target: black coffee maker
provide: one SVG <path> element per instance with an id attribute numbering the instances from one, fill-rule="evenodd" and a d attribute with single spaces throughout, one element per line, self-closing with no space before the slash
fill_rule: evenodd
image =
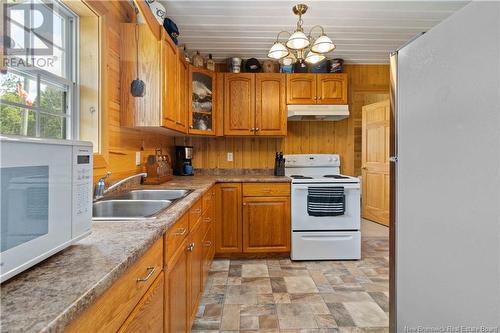
<path id="1" fill-rule="evenodd" d="M 175 151 L 174 175 L 185 176 L 190 176 L 194 175 L 193 170 L 192 162 L 193 148 L 192 146 L 175 146 Z"/>

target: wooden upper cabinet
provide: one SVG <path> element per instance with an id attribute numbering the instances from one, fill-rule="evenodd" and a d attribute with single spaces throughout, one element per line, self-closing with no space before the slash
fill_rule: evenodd
<path id="1" fill-rule="evenodd" d="M 254 135 L 255 123 L 255 74 L 249 73 L 234 74 L 225 74 L 224 91 L 224 135 Z"/>
<path id="2" fill-rule="evenodd" d="M 316 104 L 317 93 L 316 92 L 316 80 L 317 74 L 308 74 L 298 73 L 296 74 L 287 74 L 287 104 Z"/>
<path id="3" fill-rule="evenodd" d="M 162 71 L 163 75 L 162 86 L 163 108 L 163 121 L 162 125 L 167 128 L 175 130 L 177 129 L 178 113 L 178 97 L 179 87 L 178 74 L 179 70 L 177 48 L 167 40 L 168 36 L 164 36 L 161 41 L 162 49 Z"/>
<path id="4" fill-rule="evenodd" d="M 348 79 L 347 74 L 343 73 L 321 74 L 310 74 L 296 73 L 296 74 L 287 74 L 287 104 L 348 104 Z"/>
<path id="5" fill-rule="evenodd" d="M 347 104 L 348 85 L 347 74 L 317 74 L 317 104 Z"/>
<path id="6" fill-rule="evenodd" d="M 177 130 L 181 132 L 186 133 L 188 128 L 188 111 L 189 101 L 188 90 L 189 92 L 188 85 L 189 65 L 185 61 L 181 52 L 179 52 L 178 69 L 178 97 L 176 121 L 176 126 Z"/>
<path id="7" fill-rule="evenodd" d="M 241 252 L 242 250 L 241 208 L 242 183 L 222 183 L 217 185 L 216 198 L 217 203 L 215 224 L 216 246 L 215 253 L 226 253 Z"/>
<path id="8" fill-rule="evenodd" d="M 189 65 L 189 88 L 188 96 L 189 134 L 215 135 L 216 131 L 217 108 L 216 107 L 216 73 L 209 70 L 199 68 Z"/>
<path id="9" fill-rule="evenodd" d="M 285 75 L 278 73 L 266 73 L 264 74 L 257 74 L 255 78 L 255 93 L 256 97 L 255 108 L 255 134 L 264 136 L 268 135 L 273 136 L 286 135 L 287 129 L 286 89 L 285 88 L 286 82 Z"/>
<path id="10" fill-rule="evenodd" d="M 243 252 L 247 253 L 270 252 L 290 252 L 290 197 L 245 197 L 243 200 Z"/>
<path id="11" fill-rule="evenodd" d="M 155 37 L 148 26 L 139 24 L 129 23 L 121 23 L 121 29 L 122 43 L 120 59 L 120 67 L 121 97 L 120 101 L 121 113 L 120 121 L 122 126 L 129 127 L 140 127 L 161 126 L 162 122 L 161 111 L 162 105 L 162 79 L 161 71 L 162 64 L 161 53 L 162 45 Z M 131 83 L 138 77 L 145 82 L 145 95 L 142 97 L 134 97 L 131 93 Z M 137 75 L 137 57 L 136 50 L 137 46 L 135 37 L 136 29 L 139 36 L 138 58 L 139 60 L 139 72 Z"/>
<path id="12" fill-rule="evenodd" d="M 179 55 L 177 48 L 166 34 L 163 34 L 161 39 L 157 40 L 148 26 L 143 24 L 123 23 L 121 29 L 123 46 L 121 50 L 121 65 L 120 69 L 121 81 L 121 124 L 126 127 L 165 128 L 183 133 L 187 133 L 187 100 L 187 82 L 186 65 Z M 132 97 L 130 90 L 131 81 L 138 78 L 145 82 L 145 95 L 141 97 Z M 138 56 L 139 64 L 139 74 L 137 74 L 136 63 L 137 58 L 136 51 L 136 41 L 135 37 L 136 29 L 139 34 Z"/>

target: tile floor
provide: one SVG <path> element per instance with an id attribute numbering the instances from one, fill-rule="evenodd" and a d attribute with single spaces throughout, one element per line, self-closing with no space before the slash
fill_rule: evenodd
<path id="1" fill-rule="evenodd" d="M 371 225 L 370 221 L 363 221 L 363 225 L 368 225 L 374 233 L 364 233 L 362 239 L 362 261 L 319 261 L 293 262 L 288 259 L 224 260 L 215 260 L 212 265 L 206 287 L 192 328 L 195 333 L 210 332 L 340 332 L 358 333 L 365 332 L 388 332 L 388 238 L 385 226 Z"/>

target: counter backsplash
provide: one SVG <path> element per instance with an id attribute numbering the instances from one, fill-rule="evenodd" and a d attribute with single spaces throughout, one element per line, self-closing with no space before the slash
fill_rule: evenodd
<path id="1" fill-rule="evenodd" d="M 194 172 L 196 175 L 219 176 L 248 175 L 273 175 L 274 171 L 273 169 L 195 169 Z"/>

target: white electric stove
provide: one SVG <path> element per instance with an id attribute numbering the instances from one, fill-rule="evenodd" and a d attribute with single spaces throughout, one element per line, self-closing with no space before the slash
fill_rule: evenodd
<path id="1" fill-rule="evenodd" d="M 300 154 L 298 155 L 285 155 L 285 175 L 292 178 L 291 193 L 291 213 L 292 239 L 291 260 L 320 260 L 361 259 L 360 210 L 360 184 L 358 178 L 340 175 L 340 156 L 335 154 Z"/>

